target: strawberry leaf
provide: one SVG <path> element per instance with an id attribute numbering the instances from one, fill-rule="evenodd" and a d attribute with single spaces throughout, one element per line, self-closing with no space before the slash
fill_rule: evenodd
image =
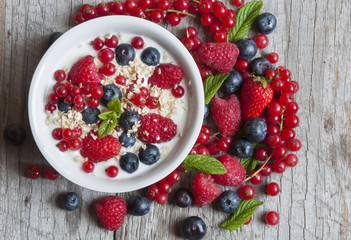
<path id="1" fill-rule="evenodd" d="M 211 100 L 212 98 L 217 92 L 225 80 L 229 75 L 229 73 L 218 73 L 218 74 L 207 77 L 207 78 L 205 81 L 204 86 L 205 104 L 208 104 Z"/>
<path id="2" fill-rule="evenodd" d="M 245 4 L 237 13 L 235 19 L 235 23 L 234 27 L 229 30 L 229 42 L 235 42 L 245 37 L 248 32 L 252 27 L 254 23 L 259 15 L 262 7 L 263 5 L 263 1 L 256 1 Z"/>
<path id="3" fill-rule="evenodd" d="M 262 206 L 263 202 L 257 201 L 252 199 L 250 200 L 242 200 L 237 210 L 227 219 L 223 222 L 222 221 L 221 225 L 224 229 L 232 231 L 240 228 L 244 223 L 248 221 L 258 206 Z"/>
<path id="4" fill-rule="evenodd" d="M 102 138 L 104 137 L 116 127 L 118 123 L 117 114 L 116 112 L 112 111 L 112 114 L 109 115 L 108 119 L 104 120 L 100 125 L 98 131 L 99 137 Z"/>
<path id="5" fill-rule="evenodd" d="M 188 155 L 185 159 L 182 164 L 182 167 L 187 170 L 198 170 L 204 173 L 211 174 L 223 174 L 227 172 L 225 168 L 221 162 L 214 158 L 204 155 L 196 154 L 192 154 L 194 155 Z"/>
<path id="6" fill-rule="evenodd" d="M 122 111 L 121 104 L 118 98 L 116 98 L 114 99 L 109 102 L 108 103 L 107 105 L 110 110 L 114 111 L 119 114 L 122 114 Z"/>

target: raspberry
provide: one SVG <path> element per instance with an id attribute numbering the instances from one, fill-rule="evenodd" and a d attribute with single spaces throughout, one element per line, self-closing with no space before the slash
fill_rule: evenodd
<path id="1" fill-rule="evenodd" d="M 119 229 L 123 223 L 127 210 L 126 200 L 122 198 L 117 196 L 107 196 L 105 197 L 100 199 L 96 205 L 96 211 L 99 218 L 104 228 L 105 228 L 111 231 Z"/>
<path id="2" fill-rule="evenodd" d="M 67 79 L 72 81 L 72 83 L 78 86 L 81 82 L 83 86 L 89 85 L 90 86 L 96 86 L 101 85 L 102 76 L 97 72 L 97 70 L 96 66 L 94 62 L 94 57 L 87 55 L 81 59 L 76 62 L 71 69 L 68 75 Z"/>
<path id="3" fill-rule="evenodd" d="M 170 140 L 176 135 L 177 131 L 177 125 L 172 121 L 174 120 L 169 119 L 157 114 L 151 113 L 153 114 L 148 114 L 141 117 L 140 122 L 141 120 L 141 124 L 138 130 L 138 139 L 144 142 L 149 143 L 158 143 L 165 142 Z"/>
<path id="4" fill-rule="evenodd" d="M 117 138 L 113 137 L 112 135 L 108 135 L 102 138 L 99 138 L 96 132 L 91 131 L 82 141 L 82 146 L 80 152 L 83 157 L 86 157 L 91 161 L 95 163 L 108 160 L 109 159 L 113 157 L 118 155 L 122 146 L 121 145 Z"/>
<path id="5" fill-rule="evenodd" d="M 208 43 L 204 45 L 199 49 L 199 56 L 201 60 L 205 65 L 209 66 L 218 71 L 221 72 L 227 73 L 231 71 L 235 64 L 237 59 L 238 54 L 239 56 L 239 51 L 236 45 L 232 43 Z"/>
<path id="6" fill-rule="evenodd" d="M 212 175 L 199 172 L 196 176 L 192 184 L 193 201 L 196 206 L 201 207 L 209 204 L 220 195 L 222 191 L 220 187 L 216 185 L 212 176 Z"/>
<path id="7" fill-rule="evenodd" d="M 149 84 L 158 86 L 159 87 L 163 89 L 170 89 L 175 86 L 173 85 L 179 84 L 182 79 L 184 75 L 184 73 L 183 69 L 178 66 L 168 63 L 164 63 L 166 64 L 161 64 L 157 66 L 152 76 L 148 79 Z"/>
<path id="8" fill-rule="evenodd" d="M 242 185 L 245 178 L 246 172 L 246 171 L 243 166 L 236 158 L 231 156 L 227 154 L 226 154 L 222 156 L 217 159 L 222 162 L 227 171 L 225 174 L 217 175 L 212 175 L 213 178 L 216 183 L 219 184 L 226 186 L 238 186 Z"/>
<path id="9" fill-rule="evenodd" d="M 227 136 L 231 136 L 235 135 L 238 131 L 240 127 L 241 121 L 241 116 L 240 103 L 236 95 L 232 94 L 227 100 L 218 98 L 215 97 L 212 101 L 211 110 L 212 115 L 217 126 L 220 132 Z"/>

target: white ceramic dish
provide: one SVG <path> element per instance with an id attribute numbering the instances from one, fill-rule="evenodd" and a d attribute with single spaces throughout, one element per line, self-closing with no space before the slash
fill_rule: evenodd
<path id="1" fill-rule="evenodd" d="M 31 83 L 28 102 L 29 119 L 32 132 L 37 145 L 43 155 L 52 166 L 63 176 L 69 180 L 83 187 L 97 191 L 116 193 L 133 191 L 147 186 L 152 184 L 163 178 L 173 171 L 184 159 L 194 144 L 196 140 L 202 124 L 204 111 L 204 98 L 201 77 L 195 62 L 189 52 L 177 38 L 165 29 L 158 25 L 142 19 L 126 16 L 109 16 L 95 19 L 81 24 L 71 29 L 62 35 L 47 51 L 41 60 L 35 72 Z M 52 85 L 53 73 L 62 66 L 57 65 L 58 59 L 62 59 L 65 53 L 85 41 L 94 39 L 98 35 L 105 34 L 110 32 L 125 33 L 129 33 L 150 38 L 158 43 L 172 55 L 185 71 L 185 86 L 189 101 L 189 111 L 182 136 L 176 145 L 169 153 L 167 157 L 163 159 L 155 166 L 142 173 L 127 179 L 111 179 L 98 177 L 84 172 L 78 167 L 76 162 L 72 159 L 66 160 L 67 156 L 56 147 L 57 142 L 52 137 L 50 127 L 44 124 L 47 116 L 44 110 L 46 102 L 47 93 Z"/>

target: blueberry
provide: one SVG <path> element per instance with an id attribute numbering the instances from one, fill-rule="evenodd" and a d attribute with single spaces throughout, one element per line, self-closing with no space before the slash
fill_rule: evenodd
<path id="1" fill-rule="evenodd" d="M 236 42 L 236 46 L 238 47 L 239 51 L 238 59 L 239 58 L 243 58 L 249 60 L 255 56 L 257 52 L 257 46 L 255 42 L 253 40 L 245 38 L 246 39 L 242 39 Z"/>
<path id="2" fill-rule="evenodd" d="M 192 197 L 190 191 L 184 188 L 181 188 L 176 191 L 173 197 L 175 204 L 179 207 L 184 208 L 190 206 L 192 203 Z"/>
<path id="3" fill-rule="evenodd" d="M 127 172 L 128 173 L 132 173 L 134 172 L 138 169 L 139 165 L 139 159 L 137 155 L 133 153 L 129 152 L 125 153 L 120 159 L 120 165 L 121 169 Z"/>
<path id="4" fill-rule="evenodd" d="M 146 197 L 142 196 L 135 196 L 137 197 L 132 197 L 128 202 L 127 208 L 130 213 L 131 214 L 135 216 L 142 216 L 147 214 L 150 210 L 150 202 Z"/>
<path id="5" fill-rule="evenodd" d="M 207 104 L 205 104 L 204 111 L 204 119 L 206 119 L 210 114 L 210 106 Z"/>
<path id="6" fill-rule="evenodd" d="M 23 143 L 26 137 L 26 133 L 23 127 L 24 126 L 22 126 L 18 124 L 10 124 L 4 129 L 3 136 L 6 142 L 13 145 L 19 145 Z"/>
<path id="7" fill-rule="evenodd" d="M 204 221 L 199 217 L 195 216 L 192 216 L 185 219 L 182 224 L 181 230 L 183 235 L 186 239 L 195 240 L 199 240 L 203 238 L 206 235 L 207 231 L 207 227 Z"/>
<path id="8" fill-rule="evenodd" d="M 263 57 L 258 57 L 260 58 L 255 58 L 250 64 L 250 71 L 253 73 L 258 76 L 264 76 L 267 70 L 274 68 L 267 58 Z"/>
<path id="9" fill-rule="evenodd" d="M 77 193 L 73 192 L 69 192 L 63 196 L 62 203 L 63 208 L 67 209 L 65 210 L 72 211 L 78 209 L 78 208 L 80 205 L 80 197 Z"/>
<path id="10" fill-rule="evenodd" d="M 130 133 L 124 132 L 119 136 L 119 140 L 122 146 L 126 147 L 133 146 L 135 144 L 136 140 L 135 134 L 134 133 Z"/>
<path id="11" fill-rule="evenodd" d="M 115 48 L 116 58 L 116 60 L 119 65 L 129 65 L 129 62 L 134 60 L 136 53 L 134 48 L 129 44 L 124 43 L 119 45 Z"/>
<path id="12" fill-rule="evenodd" d="M 236 139 L 233 143 L 231 147 L 232 150 L 235 155 L 240 158 L 248 158 L 252 156 L 254 151 L 254 148 L 253 143 L 245 139 Z"/>
<path id="13" fill-rule="evenodd" d="M 151 165 L 157 162 L 160 158 L 160 152 L 157 146 L 156 146 L 152 144 L 148 143 L 145 149 L 142 147 L 140 148 L 139 153 L 139 157 L 140 161 L 147 165 Z"/>
<path id="14" fill-rule="evenodd" d="M 139 121 L 139 116 L 136 112 L 132 111 L 126 111 L 122 113 L 119 119 L 119 124 L 121 128 L 125 131 L 131 130 L 135 122 Z"/>
<path id="15" fill-rule="evenodd" d="M 85 109 L 80 113 L 82 113 L 83 121 L 87 124 L 94 124 L 98 122 L 99 120 L 98 114 L 99 115 L 101 113 L 99 109 L 97 108 L 91 108 L 89 107 Z"/>
<path id="16" fill-rule="evenodd" d="M 122 94 L 119 88 L 116 86 L 112 84 L 109 85 L 105 85 L 103 86 L 103 90 L 104 94 L 100 100 L 103 105 L 107 106 L 108 102 L 109 102 L 116 98 L 119 98 L 120 101 L 122 97 Z"/>
<path id="17" fill-rule="evenodd" d="M 245 123 L 244 128 L 244 134 L 247 139 L 252 142 L 260 142 L 264 140 L 266 136 L 267 132 L 267 125 L 265 121 L 263 119 L 259 118 L 251 118 Z"/>
<path id="18" fill-rule="evenodd" d="M 259 32 L 266 35 L 272 33 L 274 30 L 276 26 L 277 22 L 276 18 L 273 14 L 269 13 L 264 13 L 260 15 L 259 16 L 256 21 L 256 24 Z"/>
<path id="19" fill-rule="evenodd" d="M 226 213 L 233 213 L 238 209 L 240 202 L 240 198 L 236 192 L 229 190 L 226 191 L 222 192 L 220 196 L 217 199 L 218 208 L 222 211 Z"/>
<path id="20" fill-rule="evenodd" d="M 156 48 L 152 47 L 148 47 L 142 52 L 141 57 L 142 62 L 150 66 L 150 65 L 155 66 L 160 63 L 160 53 Z"/>
<path id="21" fill-rule="evenodd" d="M 234 70 L 232 71 L 231 71 L 228 77 L 224 81 L 222 86 L 225 93 L 232 94 L 239 90 L 239 89 L 243 84 L 243 80 L 241 75 L 238 71 Z"/>
<path id="22" fill-rule="evenodd" d="M 58 104 L 57 106 L 60 111 L 65 113 L 71 110 L 72 110 L 72 106 L 64 103 L 62 99 Z"/>
<path id="23" fill-rule="evenodd" d="M 55 32 L 51 34 L 48 40 L 48 47 L 49 47 L 60 37 L 62 37 L 60 36 L 64 34 L 61 32 Z"/>

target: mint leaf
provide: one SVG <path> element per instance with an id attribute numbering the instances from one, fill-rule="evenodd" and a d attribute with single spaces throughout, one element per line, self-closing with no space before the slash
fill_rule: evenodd
<path id="1" fill-rule="evenodd" d="M 241 227 L 244 223 L 248 221 L 258 206 L 262 206 L 263 202 L 257 201 L 252 199 L 250 200 L 242 200 L 238 208 L 229 218 L 224 221 L 221 225 L 224 229 L 232 231 L 237 229 Z"/>
<path id="2" fill-rule="evenodd" d="M 205 104 L 208 104 L 211 100 L 212 98 L 217 92 L 221 86 L 222 84 L 229 75 L 229 73 L 218 73 L 218 74 L 207 77 L 207 78 L 204 84 L 204 90 L 205 100 Z"/>
<path id="3" fill-rule="evenodd" d="M 182 167 L 187 170 L 198 170 L 204 173 L 211 174 L 223 174 L 227 172 L 225 168 L 221 162 L 214 158 L 207 156 L 198 154 L 194 154 L 192 155 L 188 155 L 183 162 Z"/>
<path id="4" fill-rule="evenodd" d="M 257 164 L 259 161 L 253 156 L 252 156 L 248 158 L 237 158 L 244 167 L 246 171 L 246 175 L 250 175 L 255 168 L 256 168 Z M 253 143 L 254 147 L 254 152 L 256 152 L 256 149 L 262 146 L 266 146 L 262 143 L 255 143 L 255 142 Z"/>
<path id="5" fill-rule="evenodd" d="M 229 30 L 229 42 L 235 42 L 245 37 L 248 32 L 252 27 L 254 23 L 259 15 L 262 7 L 263 5 L 263 1 L 256 1 L 248 3 L 241 8 L 239 10 L 236 15 L 235 19 L 235 23 L 234 27 Z"/>
<path id="6" fill-rule="evenodd" d="M 114 111 L 108 111 L 104 112 L 98 115 L 99 118 L 103 120 L 107 120 L 112 118 L 112 114 L 114 114 Z"/>
<path id="7" fill-rule="evenodd" d="M 99 137 L 102 138 L 104 137 L 117 126 L 118 122 L 117 115 L 117 113 L 112 111 L 112 113 L 109 118 L 103 121 L 100 125 L 98 131 Z"/>
<path id="8" fill-rule="evenodd" d="M 116 98 L 114 99 L 109 102 L 108 103 L 107 105 L 110 110 L 114 111 L 119 114 L 122 114 L 122 111 L 121 104 L 118 98 Z"/>

